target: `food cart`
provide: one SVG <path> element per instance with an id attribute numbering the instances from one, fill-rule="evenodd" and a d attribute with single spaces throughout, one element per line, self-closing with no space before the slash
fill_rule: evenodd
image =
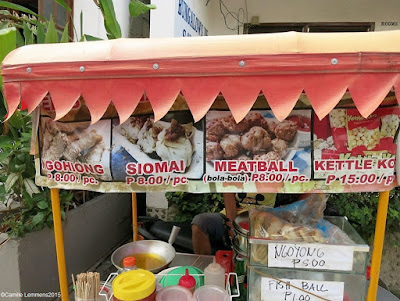
<path id="1" fill-rule="evenodd" d="M 389 191 L 398 184 L 395 174 L 396 136 L 399 116 L 394 90 L 400 90 L 400 48 L 397 42 L 400 31 L 362 33 L 296 33 L 163 39 L 124 39 L 94 42 L 26 46 L 18 49 L 7 56 L 2 65 L 2 72 L 9 117 L 19 108 L 34 114 L 32 153 L 36 154 L 37 184 L 51 188 L 51 192 L 59 276 L 62 300 L 68 300 L 67 280 L 58 189 L 82 189 L 103 192 L 131 192 L 133 200 L 134 232 L 137 236 L 135 192 L 157 191 L 220 192 L 268 192 L 275 193 L 380 191 L 380 195 L 372 260 L 368 301 L 376 299 L 389 196 Z M 252 142 L 254 134 L 263 137 L 261 146 Z"/>

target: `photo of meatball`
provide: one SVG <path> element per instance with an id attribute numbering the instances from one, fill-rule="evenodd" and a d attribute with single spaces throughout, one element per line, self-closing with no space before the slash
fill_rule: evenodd
<path id="1" fill-rule="evenodd" d="M 231 158 L 235 157 L 240 153 L 242 149 L 240 136 L 239 135 L 235 135 L 229 134 L 231 135 L 225 135 L 222 139 L 220 143 L 221 148 L 224 152 L 224 157 L 227 158 Z"/>
<path id="2" fill-rule="evenodd" d="M 277 125 L 274 121 L 270 120 L 264 119 L 261 124 L 262 127 L 267 131 L 270 136 L 272 140 L 273 139 L 275 138 L 275 130 Z"/>
<path id="3" fill-rule="evenodd" d="M 235 132 L 236 122 L 233 117 L 232 115 L 229 115 L 224 118 L 221 119 L 222 125 L 223 123 L 223 127 L 226 129 L 227 133 L 231 133 Z"/>
<path id="4" fill-rule="evenodd" d="M 215 160 L 219 160 L 224 158 L 224 152 L 221 147 L 219 142 L 207 142 L 206 147 L 206 160 L 209 161 Z"/>
<path id="5" fill-rule="evenodd" d="M 266 152 L 271 145 L 271 139 L 267 131 L 261 127 L 259 126 L 254 126 L 247 132 L 241 137 L 241 143 L 244 149 L 245 149 L 252 152 L 253 154 L 257 154 L 261 152 Z"/>
<path id="6" fill-rule="evenodd" d="M 277 161 L 282 159 L 278 153 L 273 151 L 271 151 L 265 154 L 261 154 L 254 156 L 253 160 L 260 160 L 269 162 L 270 161 Z"/>
<path id="7" fill-rule="evenodd" d="M 225 128 L 221 120 L 215 119 L 211 119 L 213 120 L 207 121 L 206 128 L 206 140 L 208 141 L 219 142 L 225 134 Z"/>
<path id="8" fill-rule="evenodd" d="M 275 129 L 275 134 L 277 138 L 284 140 L 289 142 L 293 140 L 297 132 L 297 125 L 295 122 L 287 120 L 285 120 L 277 125 Z"/>
<path id="9" fill-rule="evenodd" d="M 252 160 L 252 158 L 244 154 L 241 155 L 235 158 L 235 160 L 242 161 Z"/>
<path id="10" fill-rule="evenodd" d="M 251 125 L 247 119 L 245 118 L 237 124 L 232 115 L 226 117 L 221 120 L 225 128 L 229 133 L 238 134 L 242 134 L 247 131 L 251 128 Z"/>
<path id="11" fill-rule="evenodd" d="M 282 157 L 286 156 L 288 144 L 287 141 L 277 138 L 276 138 L 272 140 L 272 149 Z"/>

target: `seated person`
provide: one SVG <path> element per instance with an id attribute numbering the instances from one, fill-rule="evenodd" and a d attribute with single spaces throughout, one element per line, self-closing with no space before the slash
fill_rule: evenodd
<path id="1" fill-rule="evenodd" d="M 232 229 L 233 225 L 232 223 L 237 215 L 245 211 L 254 206 L 259 205 L 274 207 L 276 194 L 239 193 L 223 193 L 223 197 L 225 209 L 220 213 L 203 213 L 195 216 L 192 222 L 192 236 L 193 250 L 195 254 L 210 255 L 212 252 L 212 246 L 213 242 L 218 242 L 223 241 L 226 234 L 226 226 Z M 233 233 L 231 229 L 228 234 L 232 237 Z"/>

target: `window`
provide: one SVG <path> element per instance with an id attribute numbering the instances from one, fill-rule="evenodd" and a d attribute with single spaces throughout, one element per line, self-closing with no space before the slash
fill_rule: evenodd
<path id="1" fill-rule="evenodd" d="M 57 28 L 62 31 L 65 27 L 68 22 L 69 24 L 69 36 L 72 37 L 73 35 L 72 13 L 73 9 L 73 0 L 65 0 L 65 1 L 71 9 L 71 13 L 70 13 L 60 5 L 53 0 L 37 0 L 38 4 L 38 11 L 40 15 L 48 19 L 52 16 L 54 21 Z"/>
<path id="2" fill-rule="evenodd" d="M 263 33 L 274 33 L 291 31 L 302 32 L 359 32 L 374 31 L 374 22 L 358 22 L 338 23 L 328 22 L 324 23 L 316 22 L 314 23 L 263 23 L 255 25 L 256 24 L 245 24 L 244 33 L 250 34 Z"/>

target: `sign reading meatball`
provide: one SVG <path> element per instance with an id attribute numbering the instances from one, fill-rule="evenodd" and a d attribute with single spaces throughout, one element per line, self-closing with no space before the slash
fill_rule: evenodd
<path id="1" fill-rule="evenodd" d="M 237 123 L 229 111 L 210 111 L 206 117 L 206 145 L 207 175 L 213 175 L 215 180 L 229 182 L 230 178 L 221 177 L 221 173 L 231 174 L 239 172 L 264 173 L 262 177 L 255 177 L 249 176 L 250 181 L 263 181 L 264 177 L 266 182 L 282 182 L 284 178 L 290 179 L 292 174 L 305 173 L 304 179 L 308 181 L 311 174 L 311 138 L 310 133 L 311 121 L 310 110 L 297 111 L 286 120 L 279 122 L 269 110 L 250 111 L 241 122 Z M 258 161 L 266 166 L 277 168 L 255 169 L 241 168 L 244 164 L 252 165 Z M 268 173 L 282 173 L 277 177 L 269 178 Z M 300 168 L 296 168 L 294 159 L 301 164 Z M 239 166 L 239 168 L 229 168 L 233 166 Z M 304 136 L 308 129 L 309 134 Z M 303 137 L 306 141 L 300 142 Z M 227 164 L 221 163 L 225 160 Z"/>

